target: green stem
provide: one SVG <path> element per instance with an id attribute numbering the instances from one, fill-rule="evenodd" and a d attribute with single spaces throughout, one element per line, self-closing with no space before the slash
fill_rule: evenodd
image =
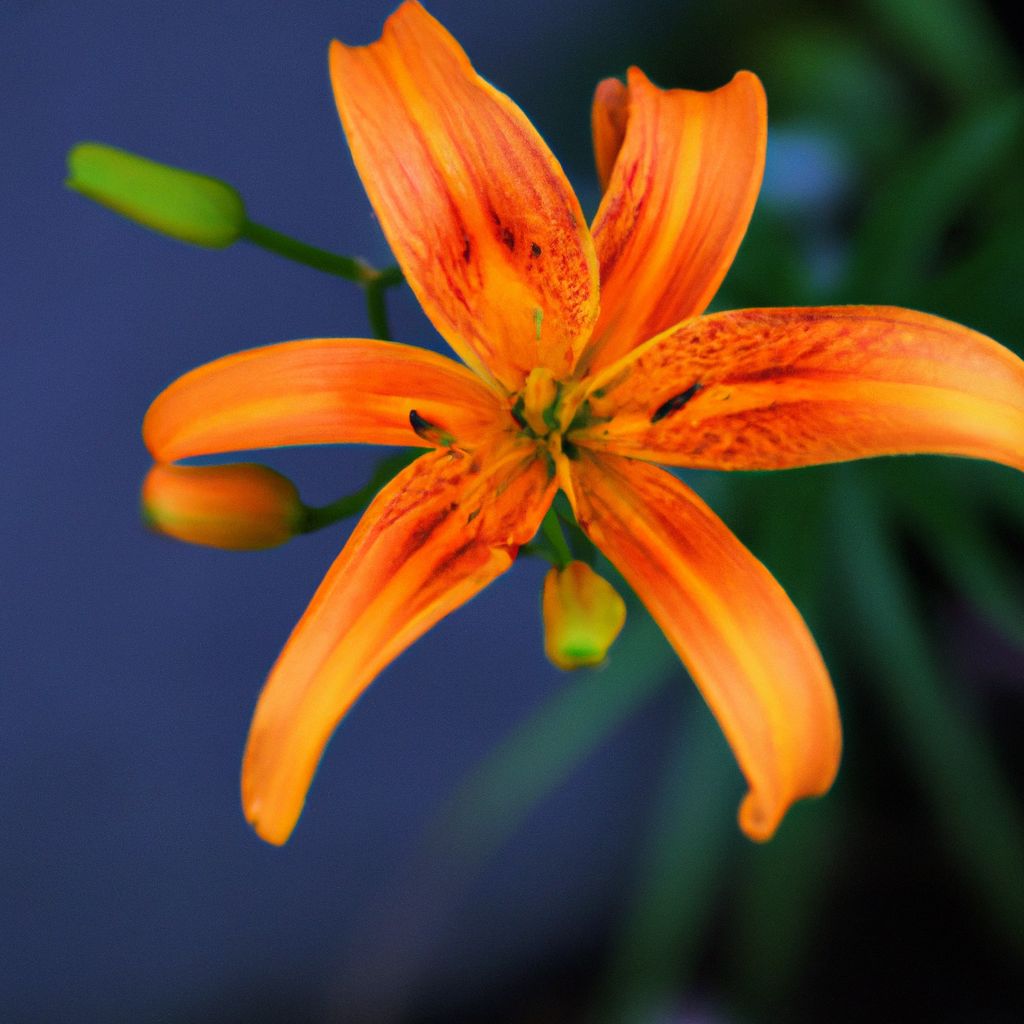
<path id="1" fill-rule="evenodd" d="M 381 273 L 361 260 L 337 254 L 312 246 L 252 221 L 247 221 L 244 227 L 242 237 L 254 244 L 292 260 L 364 286 L 379 279 Z"/>
<path id="2" fill-rule="evenodd" d="M 387 288 L 402 284 L 405 280 L 404 275 L 400 267 L 396 265 L 392 265 L 373 272 L 377 275 L 370 283 L 372 284 L 376 283 L 383 288 Z"/>
<path id="3" fill-rule="evenodd" d="M 381 340 L 390 340 L 390 332 L 384 294 L 387 289 L 403 282 L 405 278 L 397 265 L 378 270 L 362 260 L 333 253 L 305 243 L 267 227 L 247 220 L 241 236 L 251 243 L 294 261 L 358 284 L 365 292 L 369 319 L 373 336 Z"/>
<path id="4" fill-rule="evenodd" d="M 387 310 L 385 300 L 385 287 L 378 279 L 363 286 L 367 304 L 367 311 L 372 333 L 375 338 L 381 340 L 390 340 L 390 331 Z"/>
<path id="5" fill-rule="evenodd" d="M 593 569 L 597 559 L 597 549 L 577 523 L 573 510 L 564 492 L 560 492 L 556 495 L 551 508 L 557 515 L 561 525 L 568 535 L 567 541 L 573 559 L 583 561 Z"/>
<path id="6" fill-rule="evenodd" d="M 386 483 L 423 453 L 419 448 L 380 460 L 369 482 L 361 489 L 349 495 L 344 496 L 324 506 L 305 508 L 302 526 L 300 532 L 309 533 L 318 530 L 363 511 L 380 489 Z"/>
<path id="7" fill-rule="evenodd" d="M 559 569 L 565 569 L 573 559 L 565 538 L 556 511 L 551 507 L 542 521 L 541 530 L 553 556 L 553 564 Z"/>

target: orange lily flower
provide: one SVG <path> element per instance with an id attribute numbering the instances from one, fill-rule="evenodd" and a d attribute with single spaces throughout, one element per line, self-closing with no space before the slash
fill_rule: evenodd
<path id="1" fill-rule="evenodd" d="M 420 635 L 510 567 L 520 545 L 531 540 L 559 487 L 566 492 L 583 530 L 618 568 L 660 625 L 718 718 L 750 787 L 739 820 L 748 837 L 768 839 L 793 801 L 827 791 L 837 770 L 841 744 L 837 700 L 808 628 L 777 582 L 692 490 L 653 463 L 720 469 L 777 469 L 897 453 L 942 453 L 988 459 L 1024 469 L 1024 363 L 988 338 L 933 316 L 887 307 L 752 309 L 702 316 L 741 242 L 761 183 L 766 137 L 766 101 L 757 76 L 745 71 L 714 92 L 658 89 L 638 70 L 598 86 L 593 109 L 594 143 L 604 195 L 590 229 L 560 165 L 519 108 L 479 77 L 455 39 L 416 2 L 407 2 L 387 21 L 381 40 L 363 48 L 332 44 L 330 68 L 339 114 L 360 176 L 395 256 L 427 315 L 463 363 L 405 345 L 364 339 L 304 340 L 241 352 L 184 374 L 155 400 L 143 424 L 146 443 L 157 461 L 268 446 L 333 442 L 398 444 L 432 448 L 395 477 L 371 503 L 283 649 L 258 701 L 244 759 L 242 787 L 246 815 L 263 839 L 283 844 L 295 825 L 325 744 L 341 718 L 381 670 Z"/>

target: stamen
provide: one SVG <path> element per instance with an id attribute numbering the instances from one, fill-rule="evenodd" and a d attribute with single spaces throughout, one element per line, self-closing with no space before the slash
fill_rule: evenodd
<path id="1" fill-rule="evenodd" d="M 415 433 L 430 444 L 451 449 L 455 442 L 453 435 L 422 417 L 415 409 L 411 409 L 409 415 L 410 424 Z"/>

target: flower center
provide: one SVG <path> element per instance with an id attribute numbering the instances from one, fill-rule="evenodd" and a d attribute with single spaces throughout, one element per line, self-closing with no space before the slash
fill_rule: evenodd
<path id="1" fill-rule="evenodd" d="M 512 414 L 525 434 L 537 439 L 550 438 L 566 432 L 576 413 L 583 393 L 577 382 L 557 380 L 551 370 L 544 367 L 535 367 L 530 373 L 522 389 L 513 399 Z"/>
<path id="2" fill-rule="evenodd" d="M 518 397 L 513 410 L 526 429 L 536 437 L 542 438 L 553 432 L 559 432 L 561 428 L 559 413 L 563 395 L 563 385 L 554 378 L 551 371 L 544 367 L 536 367 L 531 370 L 523 389 Z"/>
<path id="3" fill-rule="evenodd" d="M 552 371 L 544 367 L 535 367 L 530 373 L 521 391 L 514 396 L 511 412 L 522 436 L 534 440 L 550 460 L 553 467 L 573 451 L 572 447 L 564 436 L 573 422 L 583 391 L 575 382 L 556 379 Z"/>

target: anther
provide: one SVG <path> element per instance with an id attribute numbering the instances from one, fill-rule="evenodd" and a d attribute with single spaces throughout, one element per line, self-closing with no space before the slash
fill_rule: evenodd
<path id="1" fill-rule="evenodd" d="M 671 398 L 658 407 L 650 418 L 650 422 L 654 424 L 682 408 L 691 400 L 702 387 L 701 383 L 697 381 L 684 391 Z"/>
<path id="2" fill-rule="evenodd" d="M 411 409 L 409 415 L 410 424 L 415 433 L 422 439 L 433 445 L 449 448 L 453 446 L 455 439 L 451 434 L 422 417 L 415 409 Z"/>

